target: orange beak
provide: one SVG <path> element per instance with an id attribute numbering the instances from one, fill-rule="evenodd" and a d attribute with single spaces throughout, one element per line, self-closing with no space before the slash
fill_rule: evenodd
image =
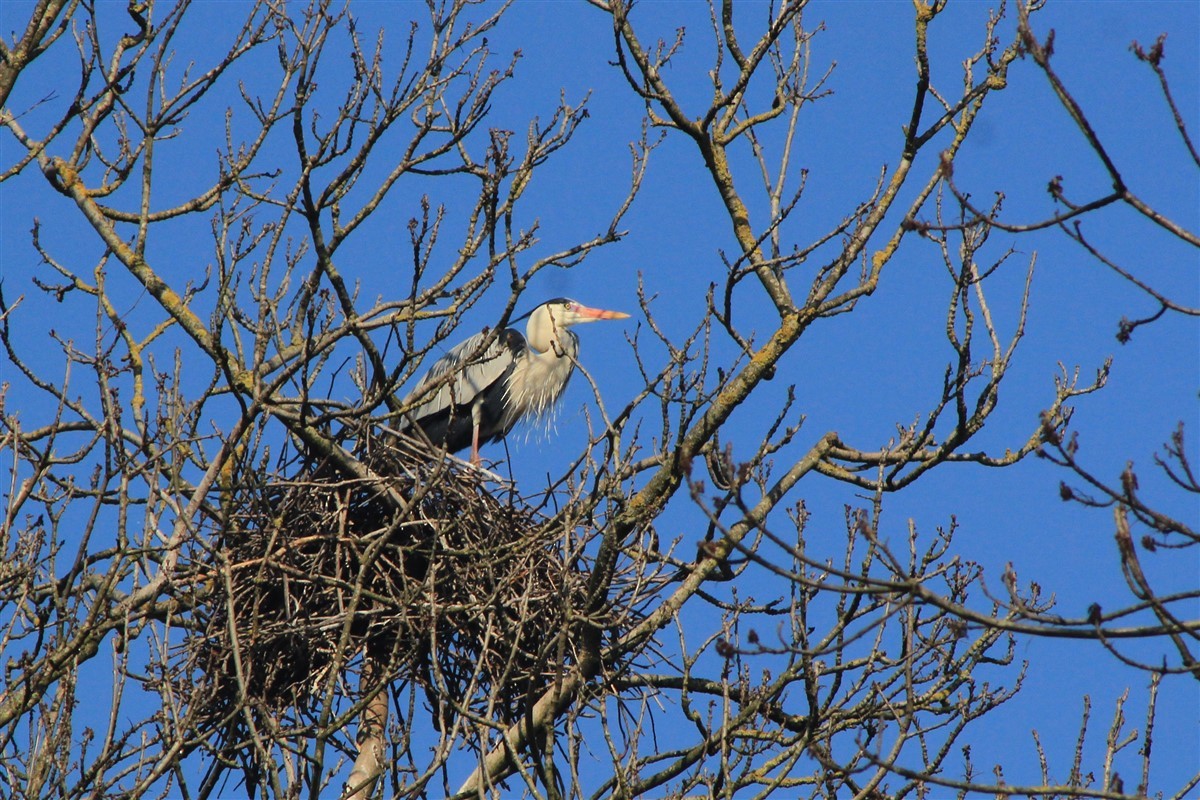
<path id="1" fill-rule="evenodd" d="M 629 314 L 623 312 L 592 308 L 579 305 L 576 311 L 579 315 L 589 319 L 602 320 L 616 320 L 630 318 Z"/>

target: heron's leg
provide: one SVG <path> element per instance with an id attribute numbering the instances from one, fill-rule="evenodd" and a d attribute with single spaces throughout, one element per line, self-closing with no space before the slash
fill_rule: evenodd
<path id="1" fill-rule="evenodd" d="M 472 417 L 473 427 L 471 456 L 470 460 L 473 465 L 478 466 L 481 462 L 479 454 L 479 437 L 481 424 L 482 408 L 482 402 L 477 401 L 472 406 Z"/>
<path id="2" fill-rule="evenodd" d="M 473 428 L 472 447 L 470 460 L 473 465 L 478 466 L 481 462 L 479 454 L 479 426 L 474 424 Z"/>

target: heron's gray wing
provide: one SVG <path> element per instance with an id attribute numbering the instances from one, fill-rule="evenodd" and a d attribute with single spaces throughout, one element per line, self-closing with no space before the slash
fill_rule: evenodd
<path id="1" fill-rule="evenodd" d="M 507 337 L 502 334 L 491 342 L 484 350 L 479 351 L 487 332 L 482 332 L 468 338 L 441 357 L 403 400 L 403 404 L 419 403 L 407 413 L 410 418 L 419 421 L 457 406 L 469 405 L 488 388 L 502 378 L 511 368 L 514 361 L 513 351 L 506 345 Z"/>

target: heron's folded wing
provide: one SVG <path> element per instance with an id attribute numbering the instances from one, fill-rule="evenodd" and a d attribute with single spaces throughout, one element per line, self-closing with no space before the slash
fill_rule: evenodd
<path id="1" fill-rule="evenodd" d="M 483 351 L 479 350 L 487 333 L 480 333 L 472 336 L 453 348 L 437 361 L 404 400 L 402 404 L 419 403 L 407 413 L 410 418 L 419 421 L 458 406 L 470 405 L 481 393 L 501 379 L 511 369 L 514 359 L 513 353 L 506 343 L 508 337 L 501 336 L 493 340 Z"/>

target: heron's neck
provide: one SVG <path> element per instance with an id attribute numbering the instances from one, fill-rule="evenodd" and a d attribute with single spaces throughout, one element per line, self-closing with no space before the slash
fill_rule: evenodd
<path id="1" fill-rule="evenodd" d="M 528 345 L 537 355 L 547 358 L 554 358 L 566 355 L 574 356 L 576 351 L 575 338 L 565 327 L 557 325 L 550 317 L 550 313 L 536 313 L 530 320 L 527 326 L 526 340 Z"/>

